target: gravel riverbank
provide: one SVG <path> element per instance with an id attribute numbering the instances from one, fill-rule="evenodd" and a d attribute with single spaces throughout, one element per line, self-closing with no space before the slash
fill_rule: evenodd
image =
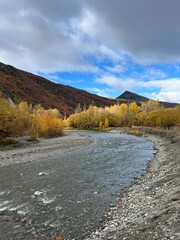
<path id="1" fill-rule="evenodd" d="M 180 239 L 180 137 L 164 136 L 162 133 L 160 138 L 159 134 L 155 134 L 144 133 L 144 137 L 154 142 L 155 149 L 158 150 L 154 158 L 149 163 L 146 174 L 137 178 L 132 186 L 123 190 L 119 195 L 119 201 L 118 205 L 111 208 L 104 218 L 99 228 L 89 236 L 86 240 L 105 240 L 109 239 L 128 240 L 150 240 L 154 239 L 159 240 L 167 240 L 172 239 L 176 240 Z M 43 139 L 38 143 L 31 144 L 23 143 L 22 147 L 14 146 L 12 149 L 0 150 L 0 166 L 26 163 L 40 160 L 48 158 L 52 156 L 76 149 L 77 148 L 86 146 L 94 141 L 91 138 L 86 136 L 82 136 L 74 132 L 70 132 L 67 136 L 53 139 Z M 6 216 L 1 215 L 1 222 L 6 221 L 10 222 L 12 225 L 14 220 L 6 219 Z"/>
<path id="2" fill-rule="evenodd" d="M 75 132 L 68 131 L 65 136 L 60 137 L 56 138 L 45 139 L 41 139 L 37 142 L 32 143 L 28 143 L 25 139 L 27 138 L 22 138 L 16 139 L 20 142 L 19 144 L 15 144 L 11 146 L 1 148 L 0 151 L 0 166 L 5 166 L 15 164 L 19 164 L 28 163 L 33 161 L 44 160 L 49 158 L 50 157 L 64 153 L 70 151 L 72 151 L 78 148 L 84 147 L 92 143 L 93 141 L 92 137 L 86 136 L 82 136 L 79 134 Z"/>
<path id="3" fill-rule="evenodd" d="M 144 137 L 154 142 L 157 153 L 154 158 L 149 164 L 146 174 L 136 179 L 135 184 L 125 190 L 119 194 L 119 204 L 116 206 L 111 208 L 104 218 L 104 220 L 99 229 L 92 233 L 88 240 L 105 240 L 109 239 L 128 240 L 142 240 L 147 239 L 165 240 L 172 239 L 176 240 L 180 239 L 180 137 L 158 137 L 159 134 L 155 135 L 145 134 Z"/>

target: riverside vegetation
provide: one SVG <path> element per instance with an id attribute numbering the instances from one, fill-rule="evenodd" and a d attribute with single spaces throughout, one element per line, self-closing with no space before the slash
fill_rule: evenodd
<path id="1" fill-rule="evenodd" d="M 14 139 L 5 138 L 8 137 L 24 136 L 26 135 L 30 136 L 29 141 L 34 141 L 39 137 L 54 137 L 63 135 L 64 126 L 82 129 L 93 129 L 104 130 L 110 127 L 125 127 L 140 126 L 157 127 L 169 129 L 180 124 L 180 105 L 178 105 L 174 108 L 165 108 L 161 107 L 158 101 L 150 100 L 140 106 L 135 101 L 128 104 L 116 104 L 112 106 L 103 108 L 92 105 L 91 104 L 87 110 L 81 108 L 79 103 L 75 113 L 69 116 L 68 120 L 62 120 L 60 113 L 57 109 L 50 109 L 46 110 L 39 105 L 33 107 L 25 102 L 21 102 L 16 105 L 1 96 L 0 97 L 0 145 L 4 145 L 14 143 Z M 139 135 L 137 129 L 129 132 L 131 134 Z"/>
<path id="2" fill-rule="evenodd" d="M 30 136 L 27 141 L 35 141 L 37 137 L 53 137 L 58 136 L 63 134 L 63 122 L 57 109 L 53 109 L 45 110 L 42 106 L 37 106 L 33 107 L 25 102 L 21 102 L 16 105 L 10 102 L 6 99 L 1 96 L 0 99 L 0 145 L 4 145 L 16 142 L 15 140 L 7 138 L 8 137 L 26 136 L 26 135 Z"/>
<path id="3" fill-rule="evenodd" d="M 124 103 L 120 105 L 114 105 L 110 107 L 100 108 L 91 105 L 86 111 L 81 111 L 81 107 L 77 113 L 71 115 L 68 120 L 69 126 L 74 128 L 87 129 L 91 129 L 98 128 L 101 130 L 107 129 L 109 127 L 131 127 L 134 125 L 139 126 L 158 127 L 162 128 L 169 129 L 179 124 L 180 124 L 180 105 L 177 105 L 176 108 L 163 108 L 160 106 L 158 101 L 150 100 L 146 103 L 142 103 L 139 107 L 135 101 L 129 104 Z"/>

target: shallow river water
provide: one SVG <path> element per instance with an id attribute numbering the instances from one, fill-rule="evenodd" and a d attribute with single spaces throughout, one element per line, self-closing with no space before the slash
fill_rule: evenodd
<path id="1" fill-rule="evenodd" d="M 79 132 L 81 134 L 88 135 L 94 138 L 94 143 L 87 147 L 57 156 L 52 157 L 48 160 L 44 161 L 33 162 L 29 164 L 6 166 L 0 168 L 0 218 L 6 216 L 12 218 L 13 224 L 9 226 L 7 232 L 6 221 L 1 221 L 0 228 L 0 236 L 7 236 L 7 239 L 26 239 L 23 237 L 28 236 L 27 240 L 42 239 L 52 239 L 55 234 L 59 234 L 66 238 L 73 239 L 83 239 L 87 234 L 98 226 L 103 216 L 110 206 L 117 203 L 117 196 L 121 189 L 130 185 L 135 177 L 144 172 L 148 162 L 153 156 L 153 144 L 142 138 L 114 133 Z"/>

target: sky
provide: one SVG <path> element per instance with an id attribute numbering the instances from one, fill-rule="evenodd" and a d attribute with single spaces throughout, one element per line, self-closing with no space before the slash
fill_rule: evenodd
<path id="1" fill-rule="evenodd" d="M 57 0 L 0 0 L 0 62 L 12 65 L 20 69 L 40 75 L 52 81 L 82 89 L 98 95 L 112 98 L 116 98 L 126 90 L 134 92 L 156 100 L 174 102 L 180 103 L 180 0 L 174 0 Z"/>

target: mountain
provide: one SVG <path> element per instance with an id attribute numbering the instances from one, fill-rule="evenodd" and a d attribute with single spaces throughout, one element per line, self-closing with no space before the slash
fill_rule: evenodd
<path id="1" fill-rule="evenodd" d="M 125 99 L 129 101 L 142 102 L 147 102 L 149 99 L 145 97 L 129 91 L 125 91 L 124 93 L 120 95 L 117 99 Z"/>
<path id="2" fill-rule="evenodd" d="M 31 73 L 20 70 L 12 66 L 0 63 L 0 92 L 3 92 L 7 97 L 11 99 L 16 103 L 20 101 L 25 101 L 31 104 L 35 105 L 40 104 L 46 109 L 51 108 L 57 108 L 62 114 L 66 114 L 68 115 L 74 112 L 74 110 L 80 102 L 82 108 L 85 104 L 87 107 L 93 102 L 96 106 L 101 107 L 114 105 L 118 101 L 116 100 L 110 99 L 86 92 L 86 91 L 63 85 L 52 82 L 42 77 L 35 75 Z"/>
<path id="3" fill-rule="evenodd" d="M 143 102 L 146 102 L 151 99 L 148 98 L 143 96 L 129 91 L 126 91 L 118 97 L 116 98 L 119 99 L 122 101 L 127 100 L 125 101 L 134 102 L 134 101 L 140 104 Z M 177 103 L 173 103 L 160 101 L 159 102 L 162 107 L 169 108 L 173 108 L 177 106 Z"/>

